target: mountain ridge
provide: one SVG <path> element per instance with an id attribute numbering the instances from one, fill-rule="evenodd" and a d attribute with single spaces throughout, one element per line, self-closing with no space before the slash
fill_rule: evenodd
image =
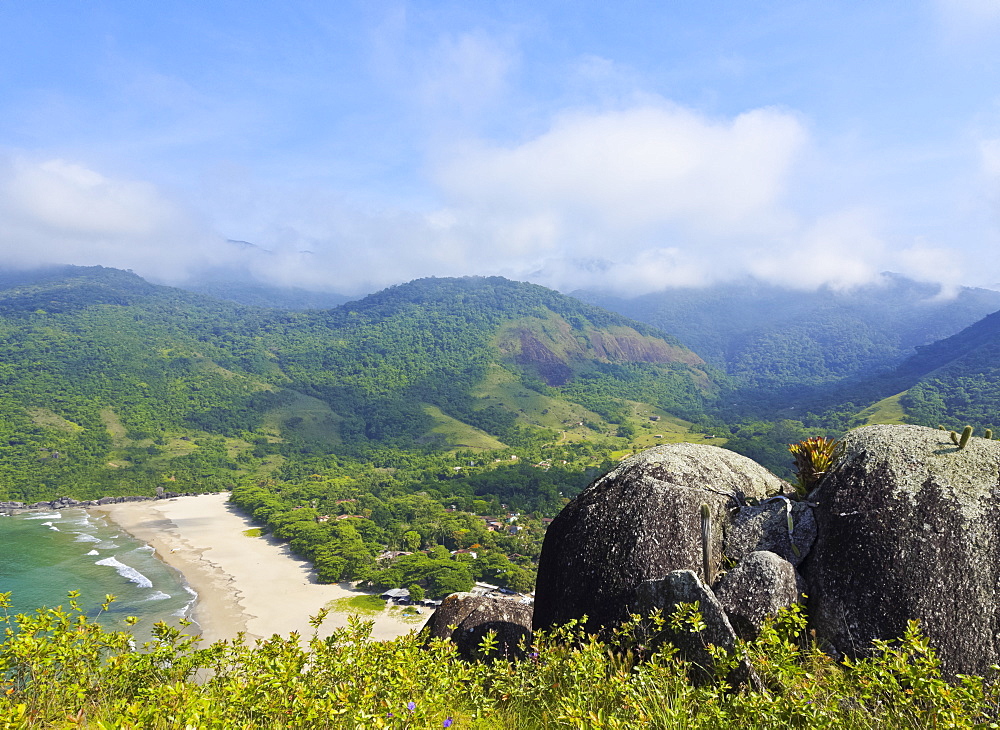
<path id="1" fill-rule="evenodd" d="M 655 329 L 540 287 L 495 277 L 417 280 L 329 310 L 294 312 L 240 305 L 149 283 L 132 273 L 98 267 L 66 267 L 0 276 L 0 378 L 8 392 L 0 444 L 7 443 L 6 482 L 26 488 L 36 470 L 43 490 L 68 481 L 71 473 L 82 496 L 133 493 L 129 480 L 147 491 L 167 479 L 221 484 L 247 470 L 268 472 L 305 456 L 382 445 L 394 448 L 490 448 L 594 438 L 642 424 L 639 412 L 698 415 L 714 388 L 713 376 L 698 357 Z"/>

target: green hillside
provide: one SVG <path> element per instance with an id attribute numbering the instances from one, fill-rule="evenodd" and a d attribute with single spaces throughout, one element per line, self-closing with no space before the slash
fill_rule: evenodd
<path id="1" fill-rule="evenodd" d="M 952 336 L 917 349 L 917 353 L 888 373 L 848 384 L 834 393 L 842 402 L 871 403 L 868 407 L 856 414 L 852 423 L 913 423 L 931 426 L 943 425 L 950 429 L 961 430 L 967 423 L 982 429 L 1000 424 L 1000 368 L 997 364 L 1000 353 L 1000 313 L 993 313 Z"/>
<path id="2" fill-rule="evenodd" d="M 951 429 L 960 429 L 966 424 L 984 428 L 1000 427 L 1000 312 L 987 317 L 957 334 L 922 349 L 894 372 L 891 377 L 897 381 L 915 381 L 901 398 L 900 403 L 913 422 L 929 425 L 942 424 Z"/>
<path id="3" fill-rule="evenodd" d="M 458 449 L 498 450 L 605 440 L 604 450 L 629 448 L 629 438 L 643 422 L 635 405 L 687 419 L 699 417 L 718 388 L 717 377 L 690 351 L 658 331 L 543 288 L 498 278 L 426 279 L 399 286 L 331 310 L 296 312 L 250 307 L 149 283 L 130 273 L 104 268 L 63 267 L 40 272 L 0 274 L 0 376 L 4 385 L 0 424 L 0 498 L 29 500 L 65 494 L 79 498 L 152 491 L 158 486 L 174 491 L 218 489 L 245 475 L 295 473 L 296 465 L 331 453 L 364 460 L 373 448 L 441 454 Z"/>
<path id="4" fill-rule="evenodd" d="M 950 336 L 1000 308 L 1000 292 L 963 287 L 953 297 L 942 297 L 936 285 L 913 281 L 899 275 L 885 274 L 874 284 L 843 291 L 824 288 L 813 291 L 798 291 L 753 281 L 731 282 L 695 289 L 672 289 L 628 299 L 597 292 L 575 292 L 582 299 L 669 331 L 709 361 L 732 375 L 751 381 L 756 386 L 816 385 L 868 374 L 897 365 L 919 348 Z"/>

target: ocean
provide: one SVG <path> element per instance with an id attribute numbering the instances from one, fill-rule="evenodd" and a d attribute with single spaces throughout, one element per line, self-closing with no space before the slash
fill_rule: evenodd
<path id="1" fill-rule="evenodd" d="M 151 547 L 133 538 L 102 516 L 79 508 L 0 516 L 0 592 L 12 592 L 12 614 L 31 612 L 40 607 L 69 606 L 68 591 L 80 591 L 78 602 L 87 614 L 109 629 L 126 629 L 124 618 L 135 615 L 141 621 L 131 630 L 140 643 L 150 638 L 153 624 L 162 620 L 176 627 L 180 619 L 189 618 L 195 595 L 177 572 L 156 558 Z M 107 612 L 101 612 L 101 604 L 108 593 L 117 597 Z M 193 624 L 185 633 L 198 629 Z"/>

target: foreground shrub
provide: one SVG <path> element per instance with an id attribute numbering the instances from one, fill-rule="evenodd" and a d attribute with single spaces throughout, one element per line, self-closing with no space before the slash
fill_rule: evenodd
<path id="1" fill-rule="evenodd" d="M 326 638 L 272 637 L 247 648 L 238 642 L 219 642 L 203 648 L 179 630 L 158 624 L 152 642 L 134 649 L 128 632 L 107 631 L 85 617 L 73 598 L 69 609 L 55 608 L 3 619 L 7 635 L 0 649 L 0 728 L 82 727 L 93 728 L 491 728 L 579 727 L 596 728 L 848 727 L 957 728 L 996 727 L 997 693 L 993 686 L 979 677 L 962 677 L 952 684 L 942 679 L 936 656 L 914 625 L 897 643 L 880 645 L 871 660 L 837 663 L 803 640 L 804 618 L 792 609 L 767 626 L 755 643 L 741 644 L 731 657 L 717 652 L 719 677 L 743 660 L 756 672 L 755 689 L 729 687 L 722 679 L 695 686 L 688 681 L 689 667 L 668 647 L 654 651 L 642 641 L 650 635 L 650 619 L 636 618 L 618 631 L 610 647 L 572 624 L 537 637 L 525 661 L 469 664 L 457 659 L 452 645 L 438 640 L 425 650 L 413 635 L 388 642 L 371 640 L 371 624 L 356 619 Z M 480 650 L 490 656 L 490 636 Z"/>

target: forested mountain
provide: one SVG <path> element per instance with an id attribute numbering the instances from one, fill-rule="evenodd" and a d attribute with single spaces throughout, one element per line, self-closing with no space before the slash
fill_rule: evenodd
<path id="1" fill-rule="evenodd" d="M 181 289 L 241 304 L 262 307 L 294 310 L 313 309 L 327 309 L 335 307 L 353 299 L 348 296 L 330 292 L 319 292 L 297 287 L 286 287 L 269 285 L 249 280 L 218 280 L 207 279 L 188 282 L 178 285 Z"/>
<path id="2" fill-rule="evenodd" d="M 27 498 L 65 494 L 81 497 L 149 491 L 160 485 L 176 490 L 224 486 L 243 473 L 284 475 L 319 454 L 358 458 L 374 449 L 400 449 L 426 453 L 463 448 L 498 450 L 611 438 L 630 448 L 628 437 L 651 418 L 699 417 L 718 385 L 699 357 L 660 332 L 541 287 L 496 278 L 428 279 L 402 285 L 328 311 L 293 312 L 244 306 L 149 283 L 130 273 L 98 267 L 64 267 L 0 276 L 0 376 L 4 389 L 0 427 L 0 497 Z"/>
<path id="3" fill-rule="evenodd" d="M 671 289 L 630 299 L 594 292 L 574 292 L 574 296 L 668 331 L 710 362 L 757 386 L 773 387 L 830 383 L 871 373 L 894 366 L 923 346 L 950 336 L 1000 308 L 1000 292 L 962 287 L 953 297 L 940 297 L 938 287 L 892 274 L 883 274 L 878 283 L 845 291 L 824 288 L 814 291 L 796 291 L 754 281 L 727 283 L 696 289 Z"/>
<path id="4" fill-rule="evenodd" d="M 858 385 L 856 390 L 862 395 L 889 396 L 861 416 L 869 420 L 878 421 L 887 412 L 897 412 L 902 420 L 927 425 L 944 425 L 950 429 L 960 429 L 968 424 L 983 428 L 1000 427 L 1000 312 L 990 315 L 952 336 L 918 349 L 917 353 L 891 372 Z"/>
<path id="5" fill-rule="evenodd" d="M 0 500 L 76 497 L 232 488 L 234 500 L 316 566 L 322 580 L 366 579 L 383 586 L 419 584 L 438 596 L 483 579 L 520 589 L 530 586 L 546 518 L 624 453 L 666 441 L 693 440 L 725 444 L 787 475 L 787 443 L 821 433 L 836 435 L 865 403 L 910 388 L 891 405 L 920 423 L 989 425 L 1000 401 L 993 364 L 1000 345 L 1000 313 L 924 349 L 891 374 L 849 383 L 836 378 L 886 361 L 863 347 L 824 363 L 826 374 L 809 381 L 807 368 L 786 368 L 800 361 L 789 347 L 757 348 L 776 360 L 741 382 L 720 373 L 670 334 L 550 290 L 497 277 L 416 280 L 328 310 L 295 311 L 249 306 L 150 283 L 128 272 L 98 267 L 61 267 L 41 271 L 0 273 Z M 969 309 L 989 302 L 990 293 L 966 292 L 950 304 L 933 304 L 922 318 L 886 305 L 866 320 L 870 345 L 891 322 L 908 323 L 899 342 L 916 339 L 917 320 L 942 328 L 947 314 L 966 316 Z M 839 389 L 825 411 L 789 419 L 775 393 L 831 381 Z M 832 305 L 799 312 L 802 323 L 830 316 L 828 333 L 811 335 L 809 348 L 854 340 L 838 331 Z M 912 282 L 886 285 L 916 308 Z M 387 564 L 376 559 L 384 549 L 411 551 L 425 549 Z M 738 418 L 741 398 L 755 400 L 755 413 Z M 783 367 L 791 373 L 787 382 L 774 376 Z M 476 559 L 449 551 L 477 550 Z"/>

